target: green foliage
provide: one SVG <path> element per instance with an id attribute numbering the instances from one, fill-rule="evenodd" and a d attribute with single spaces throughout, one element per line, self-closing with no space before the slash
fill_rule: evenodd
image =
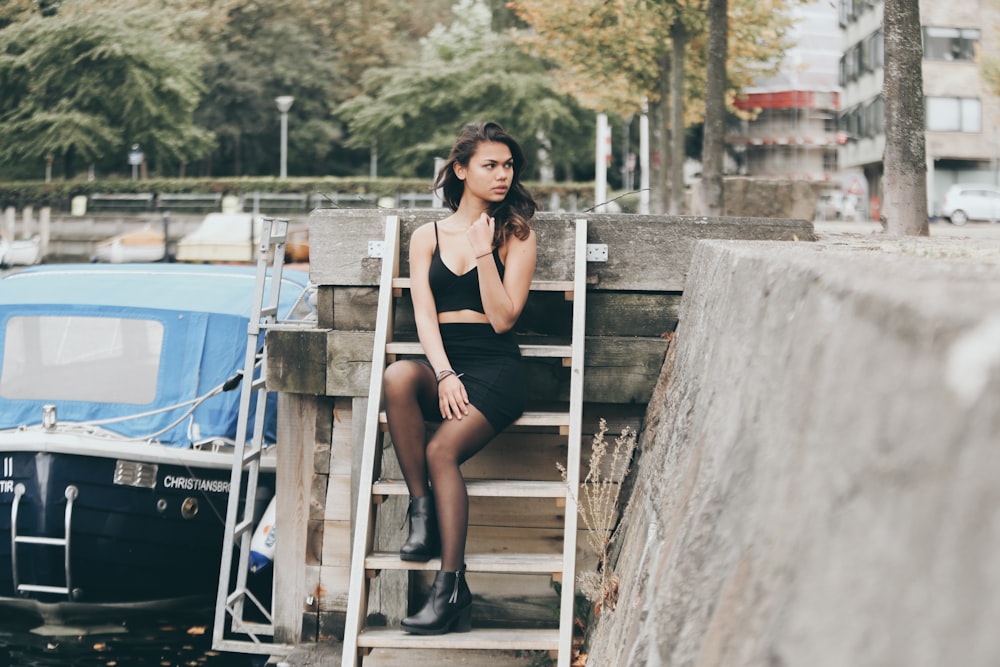
<path id="1" fill-rule="evenodd" d="M 556 168 L 573 176 L 591 161 L 593 120 L 574 103 L 550 90 L 552 73 L 496 32 L 521 25 L 504 0 L 488 0 L 451 7 L 452 0 L 338 0 L 212 0 L 2 0 L 0 12 L 0 178 L 40 178 L 48 155 L 54 156 L 53 177 L 71 179 L 87 167 L 99 179 L 128 175 L 127 153 L 132 144 L 140 144 L 146 158 L 143 175 L 275 175 L 278 169 L 280 116 L 273 99 L 282 94 L 296 98 L 288 117 L 288 174 L 367 174 L 370 143 L 378 135 L 382 173 L 430 173 L 429 156 L 446 149 L 461 123 L 479 117 L 496 117 L 529 145 L 541 131 L 541 145 L 551 141 Z M 396 118 L 421 123 L 412 132 L 364 133 L 364 122 L 348 131 L 340 107 L 360 94 L 359 105 L 376 98 L 394 100 Z M 422 62 L 441 76 L 404 80 Z M 385 95 L 378 89 L 382 82 L 392 83 Z M 412 113 L 429 101 L 428 113 Z M 368 123 L 374 128 L 386 114 Z"/>
<path id="2" fill-rule="evenodd" d="M 140 144 L 151 160 L 187 160 L 206 154 L 212 145 L 212 134 L 193 124 L 193 112 L 203 92 L 200 75 L 203 53 L 195 44 L 175 40 L 174 16 L 161 9 L 128 7 L 99 8 L 86 12 L 60 12 L 52 16 L 32 15 L 0 30 L 0 79 L 5 93 L 0 100 L 0 161 L 40 161 L 48 153 L 64 161 L 67 171 L 72 171 L 74 161 L 93 163 L 112 158 L 123 161 L 130 144 Z"/>
<path id="3" fill-rule="evenodd" d="M 364 79 L 364 93 L 341 105 L 337 113 L 349 123 L 348 146 L 365 147 L 377 142 L 380 162 L 401 175 L 431 175 L 434 156 L 445 157 L 460 127 L 467 122 L 490 119 L 499 123 L 520 140 L 529 156 L 537 153 L 542 141 L 551 141 L 553 155 L 565 170 L 579 157 L 578 149 L 585 145 L 589 154 L 591 130 L 589 117 L 574 100 L 553 90 L 550 73 L 539 60 L 522 51 L 510 35 L 492 32 L 490 11 L 480 0 L 461 0 L 453 10 L 455 18 L 451 26 L 438 26 L 423 40 L 420 58 L 401 66 L 370 71 Z"/>
<path id="4" fill-rule="evenodd" d="M 323 172 L 326 158 L 340 137 L 339 128 L 330 116 L 330 105 L 340 80 L 336 62 L 336 51 L 328 48 L 329 33 L 324 23 L 310 23 L 304 20 L 295 2 L 279 1 L 268 3 L 243 2 L 229 14 L 225 25 L 208 44 L 211 54 L 204 73 L 207 86 L 213 91 L 198 110 L 197 118 L 202 125 L 213 128 L 218 136 L 218 149 L 212 157 L 218 171 L 233 175 L 275 174 L 278 166 L 280 116 L 273 101 L 278 95 L 293 95 L 295 101 L 289 113 L 289 173 Z"/>

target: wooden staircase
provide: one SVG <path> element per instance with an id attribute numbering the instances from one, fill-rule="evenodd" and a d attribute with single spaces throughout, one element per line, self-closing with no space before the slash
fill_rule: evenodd
<path id="1" fill-rule="evenodd" d="M 422 354 L 419 343 L 393 341 L 395 302 L 409 287 L 409 279 L 399 276 L 400 226 L 397 215 L 386 216 L 375 337 L 354 530 L 342 667 L 358 667 L 369 653 L 375 648 L 416 649 L 540 650 L 556 655 L 558 667 L 569 667 L 572 656 L 577 535 L 577 512 L 576 495 L 579 485 L 583 384 L 587 230 L 586 220 L 576 220 L 572 281 L 533 281 L 531 291 L 560 291 L 573 301 L 572 329 L 570 345 L 521 345 L 523 357 L 561 358 L 570 371 L 569 405 L 559 411 L 533 411 L 524 413 L 507 431 L 551 429 L 566 441 L 566 461 L 551 461 L 565 466 L 565 481 L 537 480 L 470 479 L 467 484 L 470 499 L 478 497 L 524 499 L 551 499 L 564 508 L 561 553 L 477 553 L 471 550 L 465 558 L 468 573 L 546 574 L 561 582 L 558 627 L 553 629 L 500 628 L 475 628 L 470 632 L 428 636 L 412 635 L 396 628 L 366 626 L 371 580 L 384 570 L 435 571 L 440 568 L 440 558 L 424 563 L 400 560 L 397 552 L 374 551 L 377 509 L 388 496 L 407 496 L 405 483 L 381 478 L 385 414 L 381 412 L 382 378 L 387 361 L 399 355 Z"/>

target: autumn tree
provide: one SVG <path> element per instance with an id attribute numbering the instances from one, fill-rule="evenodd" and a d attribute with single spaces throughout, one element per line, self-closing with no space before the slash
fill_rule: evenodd
<path id="1" fill-rule="evenodd" d="M 882 94 L 885 106 L 886 142 L 883 162 L 884 172 L 884 202 L 881 211 L 882 226 L 891 235 L 929 235 L 927 201 L 924 94 L 922 79 L 922 49 L 919 0 L 885 0 L 883 25 L 885 49 L 885 73 Z"/>
<path id="2" fill-rule="evenodd" d="M 707 0 L 660 0 L 611 2 L 607 0 L 513 0 L 514 8 L 533 30 L 528 39 L 537 53 L 557 65 L 561 89 L 571 94 L 592 110 L 620 114 L 635 113 L 646 99 L 653 106 L 653 116 L 661 121 L 655 141 L 664 146 L 664 136 L 670 136 L 670 176 L 651 179 L 658 189 L 670 192 L 671 211 L 679 211 L 683 194 L 684 128 L 704 119 L 707 48 Z M 795 0 L 733 0 L 728 3 L 729 43 L 725 83 L 726 106 L 731 106 L 735 92 L 775 69 L 786 46 L 785 35 L 791 20 L 785 9 Z"/>

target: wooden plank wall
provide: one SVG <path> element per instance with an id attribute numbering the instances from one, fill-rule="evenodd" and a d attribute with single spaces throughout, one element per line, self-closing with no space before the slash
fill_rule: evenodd
<path id="1" fill-rule="evenodd" d="M 309 641 L 342 635 L 346 598 L 353 508 L 370 372 L 381 261 L 378 256 L 387 213 L 399 215 L 402 225 L 401 275 L 408 275 L 408 237 L 417 226 L 445 216 L 444 210 L 330 210 L 315 210 L 310 217 L 311 280 L 318 286 L 318 325 L 312 330 L 275 330 L 268 334 L 268 387 L 283 394 L 281 413 L 287 443 L 313 451 L 285 456 L 289 463 L 279 469 L 279 517 L 292 525 L 280 534 L 293 536 L 277 556 L 291 565 L 277 567 L 276 617 L 283 628 L 281 637 Z M 587 243 L 607 245 L 607 261 L 588 263 L 584 434 L 594 434 L 601 417 L 609 421 L 609 442 L 627 424 L 638 431 L 673 329 L 693 246 L 699 239 L 813 240 L 812 226 L 805 221 L 589 214 Z M 550 550 L 562 519 L 560 507 L 538 501 L 517 503 L 472 501 L 470 511 L 470 550 Z M 551 608 L 557 599 L 548 577 L 469 576 L 476 599 L 476 624 L 487 624 L 517 616 L 531 623 L 555 622 Z M 550 446 L 551 434 L 504 435 L 462 468 L 467 477 L 537 477 L 539 469 L 558 480 L 554 463 L 564 445 Z M 532 224 L 538 236 L 538 280 L 570 280 L 574 215 L 541 213 Z M 572 307 L 559 293 L 533 293 L 516 328 L 523 342 L 568 342 Z M 568 370 L 553 360 L 526 360 L 529 399 L 539 407 L 568 401 Z M 394 573 L 376 579 L 374 605 L 390 624 L 406 614 L 406 574 Z M 404 499 L 398 498 L 380 507 L 379 548 L 394 549 L 403 541 Z M 396 314 L 396 339 L 416 339 L 411 307 L 401 299 Z M 596 559 L 579 536 L 578 571 L 594 567 Z M 586 474 L 592 435 L 585 435 L 582 474 Z M 397 475 L 390 447 L 382 476 Z M 525 528 L 512 529 L 508 517 L 517 515 Z M 303 461 L 312 462 L 311 479 L 304 479 Z"/>

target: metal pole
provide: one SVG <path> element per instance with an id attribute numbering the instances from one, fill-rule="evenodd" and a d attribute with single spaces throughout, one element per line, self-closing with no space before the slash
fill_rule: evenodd
<path id="1" fill-rule="evenodd" d="M 285 95 L 275 98 L 275 103 L 281 115 L 280 144 L 280 180 L 285 180 L 287 176 L 287 115 L 294 101 L 294 97 Z"/>
<path id="2" fill-rule="evenodd" d="M 438 177 L 446 162 L 445 158 L 435 157 L 433 169 L 434 177 L 434 182 L 436 183 Z M 439 189 L 435 189 L 433 192 L 432 208 L 443 208 L 444 206 L 443 194 Z M 416 205 L 414 201 L 414 206 Z"/>
<path id="3" fill-rule="evenodd" d="M 281 114 L 281 135 L 280 139 L 281 143 L 280 148 L 280 179 L 285 180 L 287 176 L 287 112 L 283 111 Z"/>
<path id="4" fill-rule="evenodd" d="M 595 174 L 595 211 L 603 213 L 603 205 L 607 199 L 607 158 L 609 157 L 607 136 L 608 130 L 608 120 L 606 114 L 601 113 L 597 115 Z"/>
<path id="5" fill-rule="evenodd" d="M 649 214 L 650 200 L 650 176 L 649 172 L 650 162 L 650 135 L 649 118 L 644 107 L 643 112 L 640 116 L 640 143 L 639 150 L 640 172 L 640 189 L 639 214 Z"/>
<path id="6" fill-rule="evenodd" d="M 623 134 L 622 159 L 622 188 L 623 192 L 631 191 L 632 185 L 630 178 L 628 163 L 630 148 L 630 127 L 633 115 L 629 114 L 624 117 Z"/>

